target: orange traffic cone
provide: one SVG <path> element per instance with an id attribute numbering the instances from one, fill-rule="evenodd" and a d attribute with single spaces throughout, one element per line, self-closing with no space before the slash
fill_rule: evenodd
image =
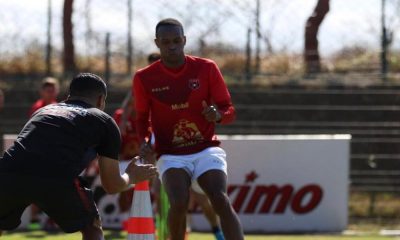
<path id="1" fill-rule="evenodd" d="M 128 240 L 155 240 L 155 230 L 153 216 L 152 208 L 149 189 L 149 181 L 144 181 L 135 185 L 134 195 L 131 207 L 130 215 L 125 225 L 128 232 Z"/>

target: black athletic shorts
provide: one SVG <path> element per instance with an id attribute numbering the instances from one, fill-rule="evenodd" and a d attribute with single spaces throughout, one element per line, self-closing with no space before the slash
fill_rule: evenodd
<path id="1" fill-rule="evenodd" d="M 100 227 L 100 220 L 97 208 L 93 198 L 92 191 L 86 187 L 83 180 L 79 178 L 75 179 L 72 183 L 66 183 L 58 180 L 29 176 L 24 176 L 7 173 L 0 173 L 0 230 L 11 230 L 16 228 L 21 222 L 21 217 L 26 207 L 33 203 L 46 213 L 52 219 L 53 219 L 64 232 L 69 233 L 80 231 L 90 224 L 94 224 Z"/>

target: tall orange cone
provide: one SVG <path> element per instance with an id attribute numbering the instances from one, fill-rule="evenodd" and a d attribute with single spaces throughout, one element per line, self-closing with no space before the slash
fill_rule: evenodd
<path id="1" fill-rule="evenodd" d="M 144 181 L 136 184 L 135 187 L 134 194 L 129 218 L 126 223 L 126 228 L 128 232 L 128 240 L 155 240 L 155 230 L 153 216 L 152 208 L 149 189 L 149 181 Z"/>

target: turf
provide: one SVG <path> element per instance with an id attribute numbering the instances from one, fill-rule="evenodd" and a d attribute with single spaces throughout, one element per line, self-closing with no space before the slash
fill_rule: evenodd
<path id="1" fill-rule="evenodd" d="M 384 240 L 395 239 L 392 237 L 386 237 L 372 234 L 370 235 L 351 236 L 341 235 L 246 235 L 245 239 L 248 240 L 308 240 L 312 239 L 313 240 Z M 27 240 L 31 239 L 40 240 L 80 240 L 81 238 L 80 234 L 71 234 L 55 233 L 53 234 L 41 231 L 34 231 L 32 232 L 27 232 L 5 233 L 0 239 L 3 240 Z M 107 240 L 126 240 L 126 233 L 106 231 L 105 234 Z M 189 240 L 214 240 L 213 235 L 204 233 L 191 233 L 189 236 Z"/>

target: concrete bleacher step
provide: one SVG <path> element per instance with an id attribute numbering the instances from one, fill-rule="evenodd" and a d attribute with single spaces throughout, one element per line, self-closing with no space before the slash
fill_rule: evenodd
<path id="1" fill-rule="evenodd" d="M 317 104 L 322 105 L 350 105 L 348 104 L 364 106 L 365 105 L 388 105 L 396 103 L 400 101 L 400 90 L 396 89 L 395 90 L 391 89 L 261 89 L 253 89 L 231 89 L 231 95 L 234 103 L 249 104 L 259 103 L 260 104 L 271 104 L 294 105 L 313 105 Z"/>
<path id="2" fill-rule="evenodd" d="M 358 179 L 363 178 L 357 171 L 365 171 L 375 176 L 376 171 L 384 171 L 379 177 L 385 179 L 381 181 L 385 188 L 392 188 L 397 179 L 400 175 L 389 174 L 391 170 L 400 169 L 400 89 L 387 87 L 371 88 L 349 88 L 335 89 L 323 88 L 319 89 L 295 88 L 286 87 L 282 88 L 267 88 L 252 86 L 234 86 L 230 88 L 231 95 L 237 111 L 237 120 L 231 125 L 217 125 L 217 134 L 352 134 L 350 163 L 351 171 L 351 182 L 355 183 Z M 27 119 L 27 113 L 32 102 L 37 98 L 37 94 L 29 89 L 23 90 L 19 89 L 6 93 L 7 105 L 0 114 L 3 132 L 12 133 L 19 132 Z M 108 95 L 106 112 L 111 114 L 118 108 L 130 89 L 111 89 Z M 65 98 L 65 92 L 61 98 Z"/>

